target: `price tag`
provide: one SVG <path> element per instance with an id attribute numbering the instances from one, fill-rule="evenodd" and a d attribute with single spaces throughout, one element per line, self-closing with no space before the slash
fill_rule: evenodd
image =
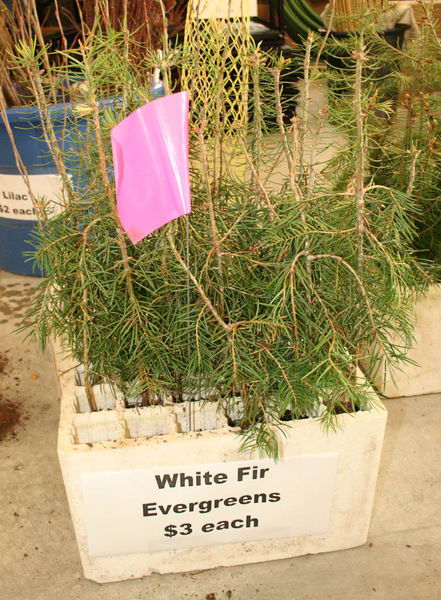
<path id="1" fill-rule="evenodd" d="M 0 173 L 0 218 L 30 221 L 36 221 L 37 217 L 35 209 L 27 187 L 21 176 L 16 174 L 15 175 Z M 30 186 L 35 197 L 40 201 L 50 202 L 47 209 L 49 216 L 53 216 L 61 212 L 60 200 L 62 192 L 62 181 L 59 174 L 34 174 L 28 176 Z"/>
<path id="2" fill-rule="evenodd" d="M 89 552 L 92 557 L 156 551 L 196 546 L 211 545 L 266 539 L 322 534 L 328 529 L 338 458 L 337 452 L 288 458 L 275 462 L 271 460 L 257 460 L 127 471 L 105 472 L 82 475 L 83 493 Z"/>

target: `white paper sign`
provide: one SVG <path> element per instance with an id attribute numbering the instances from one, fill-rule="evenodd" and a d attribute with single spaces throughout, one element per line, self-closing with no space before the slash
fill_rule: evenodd
<path id="1" fill-rule="evenodd" d="M 275 462 L 271 460 L 257 460 L 188 466 L 82 474 L 82 481 L 89 552 L 92 557 L 169 550 L 188 547 L 320 534 L 326 533 L 329 522 L 338 458 L 337 452 L 313 455 L 304 455 Z"/>
<path id="2" fill-rule="evenodd" d="M 37 221 L 34 206 L 26 185 L 21 176 L 22 175 L 0 173 L 0 218 L 31 221 Z M 34 174 L 28 176 L 31 189 L 35 197 L 42 200 L 49 201 L 48 213 L 51 217 L 61 212 L 60 199 L 62 192 L 62 181 L 59 174 Z"/>

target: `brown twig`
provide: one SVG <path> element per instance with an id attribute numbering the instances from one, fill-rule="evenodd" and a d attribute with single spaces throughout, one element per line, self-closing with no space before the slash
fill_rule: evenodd
<path id="1" fill-rule="evenodd" d="M 246 146 L 245 142 L 242 136 L 240 136 L 239 139 L 241 143 L 244 154 L 250 168 L 256 184 L 262 195 L 264 199 L 270 214 L 270 220 L 273 221 L 276 215 L 274 208 L 272 205 L 267 192 L 261 180 L 258 172 L 255 166 L 252 158 L 248 152 Z"/>
<path id="2" fill-rule="evenodd" d="M 220 281 L 221 309 L 223 313 L 224 298 L 223 277 L 223 267 L 221 250 L 218 235 L 214 207 L 212 190 L 211 189 L 209 169 L 207 156 L 204 137 L 204 123 L 203 121 L 197 129 L 197 133 L 199 144 L 203 177 L 205 185 L 207 203 L 210 222 L 210 228 L 211 236 L 217 259 L 217 264 Z"/>
<path id="3" fill-rule="evenodd" d="M 178 251 L 174 243 L 173 237 L 171 233 L 171 225 L 169 225 L 167 229 L 167 236 L 173 253 L 180 264 L 189 276 L 207 307 L 221 327 L 227 332 L 231 332 L 232 325 L 227 324 L 221 317 L 206 294 L 203 288 L 187 265 Z"/>
<path id="4" fill-rule="evenodd" d="M 292 166 L 292 157 L 287 138 L 285 126 L 284 121 L 283 109 L 281 99 L 280 78 L 281 70 L 281 66 L 277 66 L 273 69 L 274 81 L 274 93 L 275 97 L 276 117 L 279 130 L 282 139 L 282 143 L 286 158 L 289 170 L 291 170 Z"/>
<path id="5" fill-rule="evenodd" d="M 363 112 L 362 99 L 362 87 L 363 65 L 367 58 L 364 51 L 363 39 L 363 35 L 361 35 L 358 49 L 355 54 L 356 62 L 356 72 L 354 94 L 354 100 L 356 116 L 357 140 L 357 149 L 356 168 L 354 180 L 357 220 L 358 250 L 357 264 L 358 266 L 358 273 L 362 275 L 364 260 L 364 225 L 365 191 L 364 184 L 366 164 L 366 151 L 367 153 L 365 134 L 365 116 Z"/>

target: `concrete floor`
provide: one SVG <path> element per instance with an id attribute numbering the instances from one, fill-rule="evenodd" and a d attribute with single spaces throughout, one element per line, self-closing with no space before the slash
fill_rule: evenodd
<path id="1" fill-rule="evenodd" d="M 386 401 L 389 417 L 368 544 L 356 549 L 258 564 L 173 575 L 155 575 L 144 579 L 100 585 L 83 578 L 56 453 L 58 402 L 54 368 L 48 355 L 42 355 L 34 343 L 23 342 L 21 338 L 13 334 L 37 280 L 0 271 L 0 397 L 17 405 L 21 412 L 21 420 L 13 435 L 0 442 L 0 497 L 3 509 L 0 513 L 0 600 L 163 600 L 254 600 L 371 600 L 441 600 L 441 394 Z"/>

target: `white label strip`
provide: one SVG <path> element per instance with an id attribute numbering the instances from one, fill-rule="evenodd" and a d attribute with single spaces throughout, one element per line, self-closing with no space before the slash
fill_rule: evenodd
<path id="1" fill-rule="evenodd" d="M 82 475 L 85 516 L 90 556 L 94 557 L 177 549 L 187 547 L 322 534 L 327 532 L 329 522 L 338 458 L 337 452 L 313 455 L 305 455 L 278 461 L 258 460 L 140 470 L 107 472 Z"/>
<path id="2" fill-rule="evenodd" d="M 29 194 L 28 189 L 21 175 L 0 173 L 0 218 L 31 221 L 37 220 L 32 200 Z M 36 199 L 50 202 L 47 210 L 50 217 L 55 215 L 61 212 L 60 200 L 62 195 L 62 181 L 59 174 L 36 174 L 28 176 L 31 189 Z"/>

